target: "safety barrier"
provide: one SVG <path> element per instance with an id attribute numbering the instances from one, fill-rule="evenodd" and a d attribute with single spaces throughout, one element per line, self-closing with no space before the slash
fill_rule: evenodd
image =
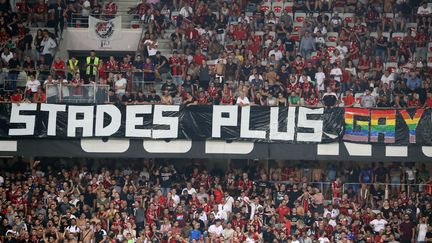
<path id="1" fill-rule="evenodd" d="M 47 84 L 46 89 L 47 103 L 91 103 L 100 104 L 109 102 L 109 93 L 110 85 L 95 84 L 82 84 L 60 83 L 55 84 Z"/>

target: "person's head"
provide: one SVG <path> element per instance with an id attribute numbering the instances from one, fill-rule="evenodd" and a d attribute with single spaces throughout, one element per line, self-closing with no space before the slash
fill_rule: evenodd
<path id="1" fill-rule="evenodd" d="M 96 52 L 93 50 L 91 50 L 90 55 L 91 57 L 95 57 L 96 56 Z"/>

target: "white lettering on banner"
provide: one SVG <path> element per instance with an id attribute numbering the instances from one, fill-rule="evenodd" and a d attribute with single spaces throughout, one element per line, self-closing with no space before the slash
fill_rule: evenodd
<path id="1" fill-rule="evenodd" d="M 295 130 L 295 117 L 296 107 L 288 107 L 287 124 L 287 132 L 279 132 L 279 107 L 271 107 L 270 110 L 270 130 L 269 139 L 272 140 L 277 140 L 292 141 L 294 140 Z"/>
<path id="2" fill-rule="evenodd" d="M 177 138 L 178 134 L 179 117 L 178 116 L 174 117 L 165 117 L 163 116 L 163 112 L 178 112 L 179 110 L 179 106 L 165 105 L 155 105 L 154 109 L 153 120 L 153 125 L 167 125 L 170 127 L 169 130 L 156 130 L 154 129 L 152 133 L 152 138 L 158 139 L 163 138 Z"/>
<path id="3" fill-rule="evenodd" d="M 66 105 L 51 104 L 47 104 L 43 103 L 42 102 L 40 110 L 43 111 L 48 111 L 48 120 L 47 125 L 48 123 L 47 134 L 49 136 L 56 136 L 57 118 L 57 113 L 60 112 L 65 112 L 66 110 Z"/>
<path id="4" fill-rule="evenodd" d="M 322 138 L 323 128 L 323 122 L 320 118 L 320 120 L 309 120 L 307 119 L 307 115 L 311 115 L 313 114 L 318 115 L 322 115 L 324 111 L 324 109 L 323 108 L 317 109 L 311 109 L 303 107 L 299 107 L 297 127 L 300 128 L 309 128 L 313 129 L 314 133 L 304 133 L 298 132 L 297 135 L 297 141 L 312 142 L 321 142 Z"/>
<path id="5" fill-rule="evenodd" d="M 215 138 L 221 138 L 221 127 L 224 126 L 237 126 L 238 114 L 238 106 L 230 106 L 217 105 L 213 106 L 212 127 L 212 137 Z M 223 112 L 224 113 L 228 113 L 228 117 L 222 117 Z"/>
<path id="6" fill-rule="evenodd" d="M 96 136 L 110 136 L 117 132 L 119 129 L 121 125 L 121 113 L 120 111 L 116 106 L 112 105 L 98 105 L 96 109 L 95 135 Z M 111 117 L 111 121 L 108 125 L 104 127 L 104 118 L 105 114 L 109 115 Z"/>
<path id="7" fill-rule="evenodd" d="M 143 125 L 144 121 L 144 117 L 137 117 L 137 114 L 151 114 L 152 112 L 152 106 L 150 105 L 139 105 L 135 106 L 131 105 L 133 106 L 127 106 L 126 109 L 126 128 L 125 135 L 128 137 L 151 137 L 151 130 L 149 129 L 137 129 L 136 126 Z"/>
<path id="8" fill-rule="evenodd" d="M 240 137 L 245 138 L 250 138 L 265 139 L 266 137 L 266 131 L 261 130 L 251 130 L 249 129 L 250 121 L 250 112 L 251 108 L 250 106 L 246 106 L 241 108 L 242 109 L 241 116 L 241 122 Z"/>
<path id="9" fill-rule="evenodd" d="M 37 109 L 37 104 L 29 104 L 25 103 L 17 104 L 13 103 L 12 106 L 10 118 L 10 124 L 24 123 L 25 124 L 25 128 L 15 128 L 9 129 L 9 135 L 11 136 L 15 136 L 34 135 L 35 124 L 36 116 L 34 115 L 20 115 L 21 110 L 22 111 L 36 111 Z"/>
<path id="10" fill-rule="evenodd" d="M 70 137 L 76 137 L 76 129 L 78 128 L 82 128 L 82 137 L 89 137 L 93 136 L 94 109 L 94 106 L 69 106 L 68 109 L 68 113 L 67 136 Z M 83 118 L 81 119 L 77 119 L 77 114 L 83 114 Z"/>

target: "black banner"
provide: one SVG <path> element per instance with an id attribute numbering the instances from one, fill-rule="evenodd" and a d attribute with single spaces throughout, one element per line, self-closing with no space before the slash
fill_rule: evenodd
<path id="1" fill-rule="evenodd" d="M 315 143 L 322 144 L 341 141 L 360 143 L 374 143 L 404 145 L 410 144 L 431 145 L 431 115 L 429 109 L 406 109 L 402 110 L 386 109 L 339 108 L 310 108 L 304 107 L 212 106 L 136 105 L 118 106 L 110 104 L 104 105 L 23 104 L 0 104 L 0 139 L 31 137 L 36 138 L 51 138 L 60 139 L 101 137 L 166 140 L 181 139 L 200 141 L 208 140 L 241 141 L 247 141 L 273 143 Z"/>

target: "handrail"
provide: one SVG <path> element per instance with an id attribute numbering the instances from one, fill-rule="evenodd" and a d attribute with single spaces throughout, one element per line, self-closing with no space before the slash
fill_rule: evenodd
<path id="1" fill-rule="evenodd" d="M 98 84 L 95 82 L 91 84 L 85 84 L 75 85 L 71 83 L 65 84 L 61 82 L 56 83 L 48 84 L 46 86 L 46 92 L 47 98 L 46 103 L 80 103 L 84 100 L 84 103 L 92 103 L 96 104 L 109 102 L 109 96 L 108 92 L 110 88 L 110 85 L 104 84 Z M 99 90 L 105 91 L 106 97 L 102 97 L 103 99 L 101 103 L 97 98 L 98 94 L 97 96 Z M 54 101 L 50 100 L 49 97 L 55 97 Z M 78 94 L 74 94 L 74 92 L 78 92 Z M 92 102 L 89 102 L 91 98 Z"/>
<path id="2" fill-rule="evenodd" d="M 342 193 L 345 193 L 346 187 L 347 186 L 353 185 L 357 185 L 360 188 L 362 184 L 370 186 L 372 185 L 387 186 L 385 187 L 391 186 L 389 187 L 398 186 L 400 187 L 403 186 L 403 187 L 408 186 L 408 193 L 410 193 L 410 187 L 414 186 L 423 187 L 432 186 L 431 184 L 423 183 L 409 184 L 411 183 L 384 183 L 379 182 L 375 183 L 343 183 L 342 186 Z"/>
<path id="3" fill-rule="evenodd" d="M 90 17 L 84 17 L 80 15 L 82 14 L 72 14 L 71 18 L 67 23 L 70 28 L 88 28 L 88 18 Z M 129 14 L 126 13 L 122 14 L 109 15 L 105 14 L 90 14 L 89 16 L 95 17 L 97 16 L 98 17 L 109 16 L 110 18 L 120 16 L 124 17 L 128 17 L 132 16 L 132 18 L 139 16 L 138 14 Z M 122 22 L 121 24 L 122 28 L 129 29 L 137 29 L 133 27 L 137 20 L 127 21 L 128 22 L 123 22 L 123 18 L 122 17 Z M 87 22 L 87 26 L 82 26 L 82 22 Z M 141 22 L 140 19 L 139 22 Z"/>

